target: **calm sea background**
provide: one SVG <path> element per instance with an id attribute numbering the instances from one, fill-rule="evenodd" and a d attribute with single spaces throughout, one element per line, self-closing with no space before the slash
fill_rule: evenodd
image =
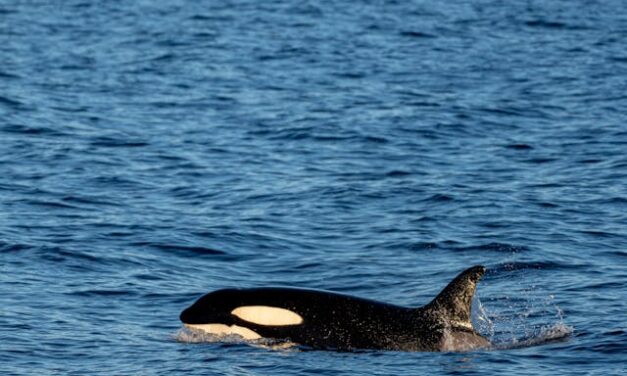
<path id="1" fill-rule="evenodd" d="M 556 375 L 625 375 L 627 347 L 627 1 L 245 1 L 4 1 L 0 3 L 0 375 Z M 326 289 L 407 306 L 424 305 L 460 271 L 478 263 L 489 269 L 478 289 L 473 321 L 498 348 L 469 353 L 337 352 L 267 349 L 235 341 L 213 343 L 181 331 L 178 314 L 202 294 L 218 288 L 276 285 Z"/>

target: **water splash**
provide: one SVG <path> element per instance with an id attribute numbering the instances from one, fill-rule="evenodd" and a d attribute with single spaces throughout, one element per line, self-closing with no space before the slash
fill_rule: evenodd
<path id="1" fill-rule="evenodd" d="M 476 297 L 473 307 L 473 321 L 477 330 L 488 338 L 493 345 L 491 349 L 502 350 L 529 347 L 567 340 L 574 333 L 574 328 L 565 323 L 563 310 L 554 303 L 554 296 L 550 295 L 539 304 L 535 304 L 529 299 L 524 309 L 514 314 L 508 312 L 490 311 Z M 553 312 L 556 322 L 548 324 L 537 324 L 537 320 L 545 320 L 547 314 Z M 506 309 L 516 308 L 511 306 Z"/>
<path id="2" fill-rule="evenodd" d="M 494 344 L 494 349 L 502 350 L 522 348 L 547 344 L 556 342 L 567 341 L 574 331 L 574 327 L 566 325 L 562 322 L 557 323 L 539 328 L 536 334 L 529 337 L 520 339 L 514 338 L 512 342 L 508 343 L 504 343 Z"/>
<path id="3" fill-rule="evenodd" d="M 177 342 L 186 343 L 209 343 L 232 344 L 244 344 L 271 350 L 279 350 L 283 351 L 294 350 L 299 350 L 295 343 L 287 341 L 281 341 L 267 338 L 255 339 L 246 339 L 237 334 L 223 334 L 219 335 L 206 332 L 202 330 L 187 328 L 180 328 L 173 336 Z"/>
<path id="4" fill-rule="evenodd" d="M 495 327 L 494 322 L 490 318 L 485 308 L 479 298 L 475 295 L 475 300 L 472 305 L 472 313 L 471 313 L 474 325 L 478 332 L 483 333 L 487 333 L 487 338 L 492 339 L 495 334 Z"/>
<path id="5" fill-rule="evenodd" d="M 174 339 L 179 342 L 184 343 L 214 343 L 218 342 L 237 343 L 245 343 L 246 341 L 240 336 L 234 335 L 224 336 L 220 336 L 203 331 L 186 328 L 182 328 L 174 334 Z"/>

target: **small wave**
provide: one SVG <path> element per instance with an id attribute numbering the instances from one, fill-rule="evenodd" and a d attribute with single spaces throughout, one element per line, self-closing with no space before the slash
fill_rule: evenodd
<path id="1" fill-rule="evenodd" d="M 619 56 L 610 56 L 612 57 L 608 57 L 607 59 L 614 62 L 625 63 L 627 63 L 627 57 Z M 0 73 L 1 75 L 1 71 Z"/>
<path id="2" fill-rule="evenodd" d="M 523 162 L 527 163 L 536 164 L 542 164 L 549 163 L 553 162 L 557 160 L 556 158 L 544 157 L 546 158 L 539 157 L 537 158 L 532 158 L 524 160 Z"/>
<path id="3" fill-rule="evenodd" d="M 91 142 L 91 145 L 97 147 L 111 147 L 109 148 L 118 147 L 125 147 L 129 148 L 134 147 L 144 147 L 149 145 L 149 143 L 144 141 L 125 139 L 125 140 L 108 137 L 100 137 L 95 140 Z"/>
<path id="4" fill-rule="evenodd" d="M 401 170 L 393 170 L 388 172 L 384 175 L 387 177 L 402 177 L 409 176 L 413 173 L 407 171 Z"/>
<path id="5" fill-rule="evenodd" d="M 505 146 L 505 147 L 509 149 L 520 150 L 529 150 L 534 148 L 531 145 L 522 143 L 512 143 L 514 144 L 509 144 Z"/>
<path id="6" fill-rule="evenodd" d="M 525 22 L 525 25 L 532 28 L 548 29 L 567 30 L 588 30 L 588 28 L 582 25 L 568 24 L 563 22 L 557 21 L 553 21 L 537 19 L 535 20 L 530 20 Z"/>
<path id="7" fill-rule="evenodd" d="M 99 289 L 89 289 L 91 290 L 74 291 L 76 292 L 69 293 L 69 295 L 82 296 L 90 297 L 93 296 L 102 296 L 106 297 L 113 296 L 132 296 L 137 294 L 133 291 L 115 290 Z"/>
<path id="8" fill-rule="evenodd" d="M 490 268 L 490 272 L 494 274 L 504 272 L 509 272 L 521 270 L 535 269 L 538 270 L 570 270 L 580 268 L 579 265 L 568 264 L 546 261 L 541 262 L 514 262 L 499 264 L 494 266 Z"/>
<path id="9" fill-rule="evenodd" d="M 8 125 L 1 127 L 0 131 L 13 134 L 34 135 L 59 136 L 64 136 L 67 134 L 47 127 L 39 126 L 31 126 L 20 124 L 8 124 Z"/>
<path id="10" fill-rule="evenodd" d="M 621 196 L 617 196 L 615 197 L 605 198 L 601 200 L 596 201 L 595 203 L 604 204 L 623 204 L 621 205 L 627 204 L 627 197 Z"/>
<path id="11" fill-rule="evenodd" d="M 191 246 L 183 245 L 169 244 L 146 242 L 138 242 L 133 245 L 142 246 L 146 246 L 164 251 L 178 251 L 195 254 L 214 255 L 226 255 L 226 252 L 210 248 L 198 246 Z"/>
<path id="12" fill-rule="evenodd" d="M 405 31 L 402 31 L 398 34 L 405 37 L 418 38 L 426 38 L 430 39 L 438 37 L 437 36 L 433 34 L 424 32 L 414 31 L 409 30 Z"/>
<path id="13" fill-rule="evenodd" d="M 624 235 L 621 233 L 615 233 L 603 231 L 593 230 L 582 230 L 584 231 L 580 231 L 580 233 L 591 236 L 599 238 L 611 238 L 624 239 Z"/>
<path id="14" fill-rule="evenodd" d="M 3 96 L 0 96 L 0 103 L 9 107 L 15 108 L 23 106 L 23 103 L 15 99 Z"/>
<path id="15" fill-rule="evenodd" d="M 82 195 L 83 196 L 75 195 L 70 195 L 62 198 L 61 202 L 62 201 L 66 203 L 86 204 L 95 205 L 101 205 L 116 206 L 120 206 L 116 203 L 108 200 L 91 197 L 86 196 Z"/>
<path id="16" fill-rule="evenodd" d="M 424 200 L 422 201 L 439 202 L 445 202 L 454 201 L 455 199 L 453 196 L 445 194 L 438 193 L 431 196 Z"/>
<path id="17" fill-rule="evenodd" d="M 531 20 L 524 23 L 527 24 L 525 25 L 532 27 L 546 28 L 555 29 L 562 29 L 567 27 L 567 24 L 566 24 L 562 22 L 553 21 L 537 20 Z"/>
<path id="18" fill-rule="evenodd" d="M 229 261 L 238 260 L 242 255 L 237 255 L 216 249 L 202 246 L 176 244 L 152 242 L 132 242 L 133 246 L 147 247 L 171 254 L 177 254 L 184 257 L 212 257 L 213 259 L 217 259 L 225 261 Z"/>
<path id="19" fill-rule="evenodd" d="M 531 250 L 528 247 L 510 244 L 504 243 L 493 242 L 489 243 L 462 247 L 454 247 L 453 249 L 456 251 L 487 251 L 503 253 L 512 253 L 527 252 Z"/>
<path id="20" fill-rule="evenodd" d="M 33 248 L 32 247 L 32 246 L 24 244 L 20 244 L 16 243 L 14 244 L 1 241 L 0 242 L 0 253 L 9 252 L 17 252 L 29 249 Z"/>
<path id="21" fill-rule="evenodd" d="M 11 79 L 22 78 L 19 76 L 11 73 L 0 71 L 0 78 L 4 78 Z M 2 14 L 2 10 L 0 10 L 0 14 Z"/>
<path id="22" fill-rule="evenodd" d="M 79 209 L 79 207 L 72 205 L 56 201 L 47 201 L 36 199 L 27 199 L 23 200 L 19 200 L 19 201 L 32 206 L 36 206 L 49 209 Z"/>

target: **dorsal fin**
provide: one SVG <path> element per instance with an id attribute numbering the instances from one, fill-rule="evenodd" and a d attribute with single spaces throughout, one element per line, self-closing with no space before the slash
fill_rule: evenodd
<path id="1" fill-rule="evenodd" d="M 472 325 L 470 320 L 472 299 L 475 293 L 476 288 L 476 284 L 481 278 L 485 272 L 485 267 L 479 265 L 469 268 L 461 273 L 441 291 L 435 299 L 425 307 L 428 311 L 435 312 L 440 316 L 446 319 L 452 326 L 459 326 L 472 329 Z"/>

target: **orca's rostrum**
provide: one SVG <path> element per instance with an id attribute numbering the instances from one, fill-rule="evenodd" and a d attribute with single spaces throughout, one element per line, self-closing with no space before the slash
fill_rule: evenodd
<path id="1" fill-rule="evenodd" d="M 218 335 L 236 334 L 251 340 L 265 338 L 295 343 L 317 349 L 349 350 L 358 349 L 374 349 L 416 351 L 464 351 L 489 347 L 489 342 L 475 330 L 470 320 L 472 299 L 476 289 L 476 284 L 485 272 L 484 266 L 474 266 L 461 273 L 441 291 L 439 295 L 428 304 L 419 308 L 408 308 L 356 297 L 325 291 L 289 288 L 279 288 L 223 289 L 206 294 L 181 313 L 180 318 L 186 327 Z"/>

